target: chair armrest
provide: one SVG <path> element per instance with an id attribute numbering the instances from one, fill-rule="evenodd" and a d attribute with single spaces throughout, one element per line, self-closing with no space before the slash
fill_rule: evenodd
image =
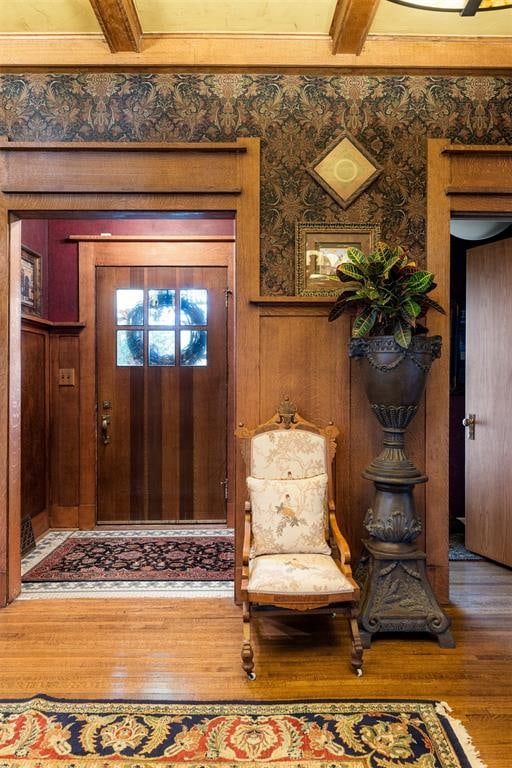
<path id="1" fill-rule="evenodd" d="M 243 562 L 243 571 L 247 570 L 247 576 L 248 574 L 248 567 L 250 555 L 251 543 L 252 545 L 251 536 L 251 526 L 252 514 L 250 501 L 246 501 L 245 504 L 244 532 L 242 556 Z"/>
<path id="2" fill-rule="evenodd" d="M 350 549 L 348 543 L 340 531 L 335 514 L 335 507 L 334 503 L 331 499 L 329 502 L 329 520 L 330 530 L 336 545 L 338 548 L 340 556 L 341 564 L 349 566 L 351 559 Z"/>

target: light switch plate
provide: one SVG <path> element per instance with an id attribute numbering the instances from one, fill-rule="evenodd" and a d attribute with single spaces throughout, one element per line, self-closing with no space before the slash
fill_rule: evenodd
<path id="1" fill-rule="evenodd" d="M 58 378 L 58 386 L 75 386 L 75 368 L 60 368 Z"/>

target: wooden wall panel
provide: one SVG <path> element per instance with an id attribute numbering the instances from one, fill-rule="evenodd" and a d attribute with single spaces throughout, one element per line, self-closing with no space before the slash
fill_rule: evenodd
<path id="1" fill-rule="evenodd" d="M 238 153 L 245 152 L 245 147 L 206 142 L 199 145 L 189 145 L 184 149 L 178 146 L 173 149 L 156 144 L 135 145 L 126 143 L 125 149 L 131 153 L 130 163 L 119 164 L 116 157 L 111 155 L 111 144 L 83 144 L 84 152 L 77 154 L 65 144 L 49 146 L 34 153 L 31 143 L 16 145 L 17 154 L 6 153 L 0 157 L 0 175 L 3 179 L 2 188 L 4 192 L 51 192 L 55 187 L 55 177 L 58 177 L 60 191 L 101 193 L 134 191 L 133 179 L 137 176 L 137 189 L 141 192 L 153 193 L 158 192 L 208 193 L 218 191 L 230 194 L 240 194 Z M 208 152 L 208 164 L 204 163 L 204 152 Z"/>
<path id="2" fill-rule="evenodd" d="M 337 511 L 344 533 L 349 533 L 353 511 L 350 504 L 349 410 L 350 366 L 344 343 L 346 336 L 345 319 L 331 325 L 327 320 L 328 307 L 262 307 L 260 320 L 260 423 L 271 417 L 284 395 L 288 394 L 305 418 L 323 427 L 331 421 L 340 429 L 336 459 L 336 491 Z"/>
<path id="3" fill-rule="evenodd" d="M 283 299 L 283 305 L 279 307 L 270 305 L 260 307 L 260 422 L 269 419 L 284 395 L 289 394 L 304 417 L 322 426 L 332 420 L 340 430 L 335 466 L 337 511 L 343 531 L 348 539 L 355 562 L 363 550 L 362 542 L 365 537 L 364 517 L 373 499 L 375 485 L 361 476 L 364 469 L 381 450 L 382 433 L 377 420 L 372 414 L 361 382 L 358 362 L 349 360 L 348 351 L 350 328 L 349 318 L 341 318 L 331 325 L 327 319 L 329 308 L 320 306 L 297 307 Z M 407 442 L 408 454 L 421 470 L 425 468 L 424 433 L 424 406 L 422 405 L 411 427 Z M 421 486 L 415 489 L 416 511 L 424 521 L 424 490 Z M 417 541 L 420 547 L 424 546 L 424 535 Z"/>
<path id="4" fill-rule="evenodd" d="M 77 512 L 79 501 L 79 480 L 80 476 L 79 449 L 80 422 L 79 417 L 80 378 L 79 335 L 71 333 L 53 333 L 51 337 L 51 389 L 52 407 L 50 435 L 52 460 L 51 465 L 50 520 L 52 527 L 60 527 L 77 526 L 78 521 Z M 60 368 L 75 369 L 75 386 L 59 386 L 58 377 Z"/>
<path id="5" fill-rule="evenodd" d="M 48 428 L 49 406 L 48 377 L 48 333 L 41 329 L 22 327 L 21 343 L 21 517 L 29 515 L 32 519 L 41 513 L 46 512 L 48 500 Z"/>
<path id="6" fill-rule="evenodd" d="M 447 188 L 453 191 L 480 191 L 494 194 L 501 191 L 512 192 L 512 157 L 509 146 L 498 146 L 496 147 L 476 147 L 471 151 L 464 147 L 464 151 L 457 151 L 451 152 L 449 172 L 450 176 Z"/>

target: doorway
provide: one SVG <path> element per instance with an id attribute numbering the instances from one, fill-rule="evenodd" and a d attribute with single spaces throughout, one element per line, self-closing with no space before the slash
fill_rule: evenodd
<path id="1" fill-rule="evenodd" d="M 189 144 L 143 143 L 34 143 L 29 146 L 15 142 L 4 142 L 0 148 L 2 170 L 0 204 L 2 219 L 0 227 L 0 285 L 4 291 L 0 315 L 0 366 L 5 375 L 0 391 L 0 408 L 5 418 L 4 438 L 0 442 L 0 481 L 1 515 L 5 523 L 0 529 L 0 604 L 4 605 L 16 598 L 20 590 L 20 438 L 19 405 L 21 356 L 17 340 L 20 334 L 21 310 L 15 299 L 20 295 L 21 219 L 46 217 L 62 219 L 102 211 L 101 215 L 123 211 L 127 214 L 157 216 L 170 211 L 230 212 L 236 218 L 237 244 L 235 256 L 237 303 L 233 313 L 237 333 L 234 337 L 233 413 L 230 417 L 230 431 L 238 421 L 257 423 L 259 415 L 258 389 L 253 383 L 259 360 L 259 327 L 257 310 L 249 301 L 259 295 L 259 237 L 260 141 L 255 138 L 244 138 L 233 142 Z M 235 455 L 233 473 L 233 507 L 243 511 L 244 490 L 242 458 Z M 93 510 L 95 487 L 93 474 L 80 478 L 80 508 Z M 241 527 L 235 523 L 237 584 L 241 571 Z M 94 468 L 95 445 L 88 457 L 90 467 Z M 80 424 L 80 436 L 90 429 L 90 425 Z"/>
<path id="2" fill-rule="evenodd" d="M 508 440 L 508 393 L 510 377 L 507 350 L 508 335 L 506 315 L 512 275 L 512 224 L 505 218 L 495 219 L 489 218 L 454 218 L 451 224 L 451 291 L 450 432 L 450 531 L 454 552 L 452 559 L 478 559 L 479 555 L 510 566 L 512 561 L 507 532 L 510 528 L 510 504 L 506 485 L 502 481 L 502 468 L 510 463 Z M 475 423 L 467 422 L 471 413 L 475 414 Z M 465 545 L 467 552 L 458 546 L 459 541 Z"/>
<path id="3" fill-rule="evenodd" d="M 42 436 L 51 453 L 50 477 L 45 477 L 45 462 L 32 463 L 27 428 L 22 446 L 22 476 L 38 472 L 49 493 L 32 519 L 38 535 L 48 527 L 90 528 L 96 525 L 216 524 L 233 526 L 231 501 L 227 521 L 228 477 L 233 468 L 232 438 L 227 425 L 233 414 L 232 384 L 227 371 L 233 371 L 233 291 L 234 225 L 233 216 L 189 219 L 174 216 L 157 220 L 129 219 L 31 220 L 26 227 L 22 221 L 22 242 L 38 240 L 44 272 L 51 285 L 43 290 L 42 317 L 22 316 L 23 381 L 47 366 L 49 383 L 40 394 L 52 417 L 38 424 L 23 422 Z M 79 487 L 92 472 L 98 491 L 97 515 L 80 508 Z M 39 334 L 46 334 L 46 360 L 31 367 L 33 326 L 36 321 Z M 68 307 L 69 296 L 80 295 L 80 302 Z M 24 398 L 24 414 L 31 401 L 29 392 Z M 80 253 L 80 269 L 72 268 Z M 204 234 L 164 234 L 179 231 Z M 22 510 L 27 506 L 22 492 Z"/>

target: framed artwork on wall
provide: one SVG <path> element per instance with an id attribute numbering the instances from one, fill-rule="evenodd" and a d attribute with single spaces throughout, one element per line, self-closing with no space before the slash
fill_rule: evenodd
<path id="1" fill-rule="evenodd" d="M 42 285 L 41 266 L 41 255 L 29 248 L 22 245 L 21 252 L 21 304 L 22 312 L 31 315 L 41 316 L 41 289 Z"/>
<path id="2" fill-rule="evenodd" d="M 378 225 L 296 222 L 295 272 L 295 293 L 300 296 L 336 296 L 340 290 L 340 284 L 336 276 L 336 267 L 346 254 L 349 247 L 356 247 L 365 252 L 374 249 L 380 237 L 380 229 Z"/>
<path id="3" fill-rule="evenodd" d="M 364 147 L 354 138 L 347 133 L 343 133 L 332 141 L 319 156 L 308 166 L 307 171 L 339 205 L 345 209 L 377 178 L 382 171 L 381 167 Z"/>

